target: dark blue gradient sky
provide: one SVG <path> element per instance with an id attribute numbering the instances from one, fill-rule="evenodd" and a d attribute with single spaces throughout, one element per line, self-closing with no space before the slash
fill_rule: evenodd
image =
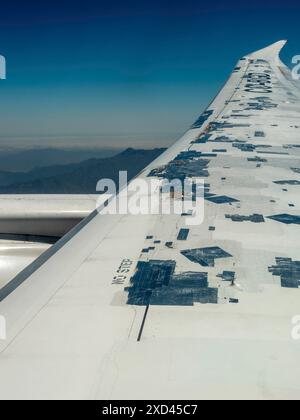
<path id="1" fill-rule="evenodd" d="M 300 54 L 300 3 L 295 1 L 254 1 L 249 2 L 184 0 L 174 1 L 74 1 L 54 1 L 41 2 L 25 1 L 0 4 L 0 53 L 7 58 L 7 81 L 0 81 L 0 146 L 33 145 L 89 146 L 114 147 L 167 145 L 174 141 L 194 120 L 220 88 L 238 59 L 245 54 L 281 39 L 288 39 L 289 43 L 281 57 L 289 64 L 293 55 Z"/>

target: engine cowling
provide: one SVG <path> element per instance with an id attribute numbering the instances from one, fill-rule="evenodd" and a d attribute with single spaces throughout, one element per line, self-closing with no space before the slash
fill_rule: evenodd
<path id="1" fill-rule="evenodd" d="M 96 208 L 96 204 L 101 204 L 107 197 L 104 195 L 100 197 L 96 195 L 2 195 L 0 198 L 0 289 L 5 285 L 43 253 L 70 230 L 91 213 Z"/>

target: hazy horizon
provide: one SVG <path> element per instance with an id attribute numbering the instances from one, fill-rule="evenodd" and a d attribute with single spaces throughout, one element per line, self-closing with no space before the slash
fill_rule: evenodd
<path id="1" fill-rule="evenodd" d="M 107 134 L 91 136 L 49 136 L 43 137 L 39 136 L 35 137 L 6 137 L 0 137 L 0 153 L 3 152 L 37 149 L 57 149 L 68 150 L 77 149 L 122 150 L 130 147 L 152 149 L 158 147 L 168 147 L 174 143 L 184 132 L 175 132 L 168 135 L 157 134 L 147 135 L 140 133 L 121 135 L 105 135 Z"/>

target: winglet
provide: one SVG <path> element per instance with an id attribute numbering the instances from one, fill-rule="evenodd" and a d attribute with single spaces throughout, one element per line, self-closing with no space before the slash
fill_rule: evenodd
<path id="1" fill-rule="evenodd" d="M 275 61 L 275 62 L 279 60 L 279 56 L 280 52 L 286 44 L 289 41 L 285 40 L 281 40 L 265 48 L 264 48 L 246 56 L 247 58 L 256 59 L 264 59 L 270 61 Z"/>

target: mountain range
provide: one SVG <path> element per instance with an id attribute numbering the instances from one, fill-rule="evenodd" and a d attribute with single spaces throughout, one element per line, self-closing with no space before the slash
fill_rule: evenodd
<path id="1" fill-rule="evenodd" d="M 82 162 L 62 165 L 53 165 L 35 168 L 27 172 L 20 172 L 0 171 L 0 194 L 91 194 L 96 193 L 96 185 L 99 179 L 108 178 L 117 182 L 120 170 L 128 172 L 128 179 L 132 178 L 136 175 L 164 151 L 162 148 L 149 150 L 140 150 L 130 148 L 114 156 L 105 158 L 83 160 Z"/>

